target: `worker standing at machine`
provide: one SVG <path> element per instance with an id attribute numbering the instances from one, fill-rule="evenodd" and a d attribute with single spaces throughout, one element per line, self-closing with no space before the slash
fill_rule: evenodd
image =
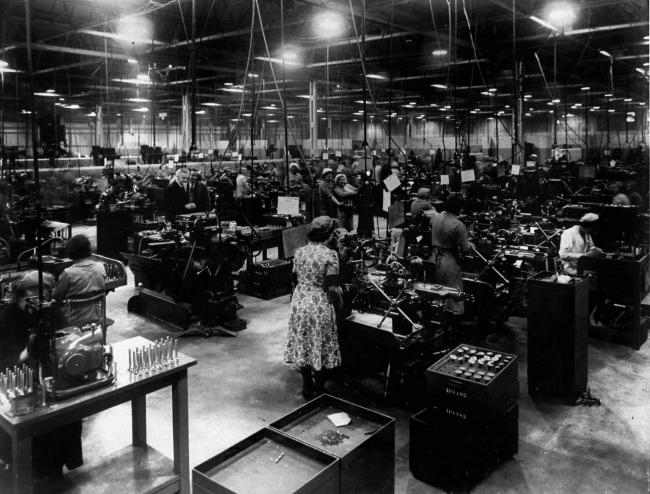
<path id="1" fill-rule="evenodd" d="M 358 190 L 349 184 L 346 175 L 340 172 L 335 179 L 334 197 L 339 201 L 339 205 L 337 207 L 337 216 L 340 227 L 344 228 L 348 231 L 352 231 L 354 227 L 353 222 L 353 215 L 354 199 L 358 194 Z"/>
<path id="2" fill-rule="evenodd" d="M 307 399 L 324 392 L 326 370 L 341 366 L 341 357 L 337 332 L 335 307 L 342 307 L 342 297 L 338 279 L 339 271 L 339 260 L 336 252 L 325 245 L 335 230 L 335 222 L 330 217 L 321 216 L 314 219 L 307 235 L 309 243 L 295 252 L 294 269 L 298 283 L 292 296 L 288 335 L 283 361 L 299 370 L 303 379 L 302 395 Z"/>
<path id="3" fill-rule="evenodd" d="M 587 213 L 581 217 L 578 224 L 564 230 L 561 236 L 559 254 L 562 261 L 564 272 L 569 275 L 577 275 L 577 263 L 579 258 L 585 255 L 592 256 L 599 256 L 603 255 L 602 250 L 596 247 L 591 234 L 596 226 L 599 216 L 594 213 Z"/>
<path id="4" fill-rule="evenodd" d="M 435 265 L 434 282 L 453 288 L 463 290 L 462 273 L 460 263 L 462 253 L 471 250 L 474 246 L 468 239 L 467 230 L 465 226 L 457 217 L 462 208 L 462 198 L 458 195 L 451 195 L 446 201 L 443 212 L 431 217 L 432 239 L 432 253 L 430 259 Z M 446 300 L 447 309 L 457 315 L 462 315 L 464 311 L 464 302 L 455 300 Z"/>
<path id="5" fill-rule="evenodd" d="M 245 174 L 241 169 L 236 178 L 235 183 L 235 199 L 239 200 L 244 199 L 251 197 L 252 193 L 252 189 Z M 252 167 L 249 166 L 249 170 L 252 171 Z"/>
<path id="6" fill-rule="evenodd" d="M 327 167 L 323 169 L 321 176 L 322 180 L 319 186 L 320 212 L 321 216 L 329 216 L 333 218 L 337 216 L 337 209 L 341 204 L 334 194 L 335 183 L 333 179 L 333 170 Z"/>
<path id="7" fill-rule="evenodd" d="M 174 176 L 165 190 L 164 195 L 164 207 L 166 220 L 172 222 L 178 214 L 190 212 L 196 209 L 196 205 L 189 200 L 189 171 L 185 168 L 179 168 L 176 172 Z"/>

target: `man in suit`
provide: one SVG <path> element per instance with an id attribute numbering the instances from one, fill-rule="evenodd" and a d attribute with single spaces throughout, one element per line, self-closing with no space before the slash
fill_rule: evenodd
<path id="1" fill-rule="evenodd" d="M 178 214 L 195 211 L 196 205 L 189 200 L 189 171 L 185 168 L 179 168 L 176 172 L 174 176 L 165 190 L 164 197 L 164 204 L 165 216 L 167 221 L 173 221 Z"/>
<path id="2" fill-rule="evenodd" d="M 202 178 L 200 174 L 197 170 L 192 170 L 190 173 L 189 198 L 189 202 L 196 204 L 196 211 L 205 212 L 210 211 L 211 207 L 210 195 L 206 184 L 200 179 Z"/>

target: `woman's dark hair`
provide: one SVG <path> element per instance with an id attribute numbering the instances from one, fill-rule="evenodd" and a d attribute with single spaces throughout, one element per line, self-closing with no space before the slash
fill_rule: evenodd
<path id="1" fill-rule="evenodd" d="M 79 234 L 74 236 L 67 242 L 66 247 L 67 254 L 71 259 L 76 260 L 85 258 L 91 256 L 91 247 L 89 239 L 84 235 Z"/>
<path id="2" fill-rule="evenodd" d="M 450 196 L 445 203 L 444 210 L 452 214 L 457 215 L 459 214 L 463 205 L 463 200 L 459 195 L 455 194 Z"/>

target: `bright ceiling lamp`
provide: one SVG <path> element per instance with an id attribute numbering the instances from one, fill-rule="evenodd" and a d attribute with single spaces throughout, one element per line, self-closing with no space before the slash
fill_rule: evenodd
<path id="1" fill-rule="evenodd" d="M 127 62 L 130 64 L 137 64 L 138 62 L 137 60 L 133 58 L 129 58 L 128 60 L 127 58 Z"/>
<path id="2" fill-rule="evenodd" d="M 547 16 L 548 21 L 551 25 L 559 27 L 564 31 L 566 28 L 570 28 L 576 16 L 574 7 L 570 3 L 561 1 L 563 2 L 556 2 L 549 5 Z"/>
<path id="3" fill-rule="evenodd" d="M 205 102 L 201 104 L 204 106 L 215 107 L 222 106 L 221 104 L 214 102 Z"/>
<path id="4" fill-rule="evenodd" d="M 49 90 L 45 92 L 35 92 L 34 94 L 35 96 L 46 97 L 58 97 L 61 95 L 54 92 L 51 92 L 51 90 Z"/>
<path id="5" fill-rule="evenodd" d="M 340 36 L 344 33 L 345 23 L 343 17 L 337 13 L 331 12 L 323 12 L 315 17 L 314 22 L 314 30 L 317 36 L 323 38 L 335 38 Z"/>
<path id="6" fill-rule="evenodd" d="M 443 56 L 447 55 L 448 51 L 445 49 L 437 49 L 432 51 L 432 55 L 437 57 L 439 56 Z"/>
<path id="7" fill-rule="evenodd" d="M 4 60 L 0 59 L 0 68 L 5 68 L 9 66 L 9 63 Z"/>
<path id="8" fill-rule="evenodd" d="M 139 44 L 151 44 L 152 28 L 150 20 L 143 16 L 129 16 L 121 19 L 117 22 L 116 31 L 115 35 L 110 37 L 123 41 L 132 45 Z"/>
<path id="9" fill-rule="evenodd" d="M 366 78 L 372 79 L 383 80 L 387 79 L 386 77 L 379 74 L 375 74 L 371 73 L 372 74 L 367 74 Z"/>
<path id="10" fill-rule="evenodd" d="M 127 98 L 127 101 L 132 102 L 142 103 L 146 103 L 150 102 L 150 100 L 146 98 L 134 97 L 136 98 Z"/>
<path id="11" fill-rule="evenodd" d="M 149 111 L 149 108 L 145 107 L 140 107 L 142 108 L 135 108 L 133 111 L 144 113 Z"/>
<path id="12" fill-rule="evenodd" d="M 436 83 L 429 85 L 432 87 L 440 89 L 447 89 L 447 86 L 443 84 Z"/>
<path id="13" fill-rule="evenodd" d="M 589 91 L 591 89 L 590 86 L 584 86 L 579 89 L 582 91 Z"/>

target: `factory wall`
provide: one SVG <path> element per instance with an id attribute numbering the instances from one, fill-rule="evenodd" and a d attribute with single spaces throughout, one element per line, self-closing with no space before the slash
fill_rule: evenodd
<path id="1" fill-rule="evenodd" d="M 480 152 L 494 156 L 498 145 L 500 159 L 509 159 L 511 155 L 511 117 L 505 116 L 498 119 L 470 119 L 469 137 L 466 127 L 461 127 L 454 136 L 454 120 L 438 117 L 434 119 L 400 118 L 391 122 L 392 148 L 413 149 L 422 157 L 439 148 L 449 157 L 457 145 L 469 144 L 473 152 Z M 119 120 L 114 118 L 103 122 L 102 143 L 98 139 L 93 118 L 77 119 L 63 118 L 69 151 L 76 154 L 88 155 L 93 145 L 116 148 L 122 155 L 138 155 L 141 145 L 154 145 L 153 130 L 150 119 L 139 116 L 124 119 L 124 136 L 122 140 Z M 236 134 L 237 138 L 230 150 L 250 156 L 250 129 L 245 121 L 235 134 L 234 121 L 224 125 L 207 116 L 197 119 L 197 135 L 200 150 L 206 153 L 215 148 L 222 154 L 226 149 L 229 137 Z M 646 112 L 637 110 L 634 122 L 626 124 L 624 112 L 609 114 L 609 141 L 615 157 L 625 156 L 627 149 L 636 147 L 648 130 Z M 554 138 L 554 116 L 549 113 L 525 117 L 523 121 L 523 135 L 530 152 L 537 154 L 540 160 L 549 159 Z M 326 141 L 331 152 L 340 151 L 345 154 L 361 148 L 363 141 L 363 122 L 350 120 L 346 122 L 334 120 L 331 125 L 331 137 Z M 558 119 L 556 129 L 558 147 L 578 148 L 583 151 L 572 152 L 571 159 L 582 159 L 585 146 L 585 112 L 567 117 Z M 284 129 L 281 123 L 270 124 L 260 119 L 255 140 L 255 155 L 265 158 L 267 146 L 272 143 L 278 149 L 284 148 Z M 180 124 L 167 120 L 157 120 L 155 145 L 172 154 L 180 153 L 182 140 Z M 607 143 L 607 113 L 589 113 L 588 122 L 588 147 L 591 153 L 601 154 Z M 17 122 L 5 122 L 3 140 L 4 145 L 28 149 L 31 156 L 30 124 L 24 120 Z M 368 118 L 367 127 L 367 141 L 371 148 L 381 150 L 389 146 L 387 123 Z M 310 147 L 307 119 L 291 120 L 289 145 L 301 144 L 306 152 Z M 325 147 L 322 123 L 319 130 L 318 155 Z"/>

